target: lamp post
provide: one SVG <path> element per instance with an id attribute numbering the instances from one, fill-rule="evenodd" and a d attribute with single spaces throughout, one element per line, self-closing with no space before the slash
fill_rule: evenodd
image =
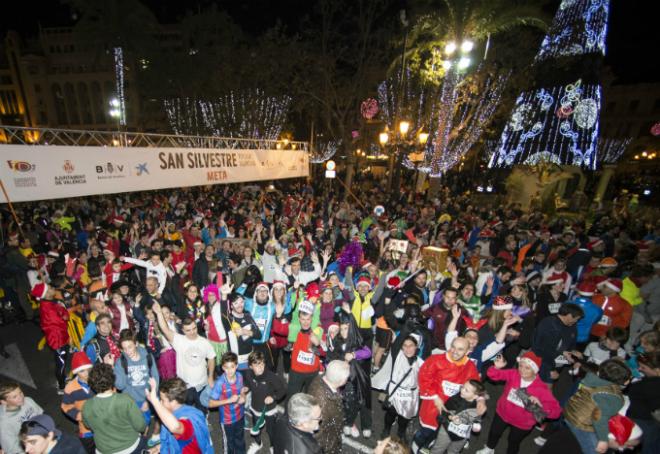
<path id="1" fill-rule="evenodd" d="M 398 123 L 396 131 L 390 131 L 386 128 L 383 132 L 379 133 L 379 142 L 385 151 L 390 153 L 388 183 L 388 190 L 392 190 L 392 186 L 394 182 L 394 164 L 399 164 L 405 154 L 414 164 L 416 168 L 424 161 L 425 151 L 429 136 L 429 134 L 421 129 L 417 130 L 414 134 L 409 134 L 411 127 L 411 122 L 404 119 Z"/>

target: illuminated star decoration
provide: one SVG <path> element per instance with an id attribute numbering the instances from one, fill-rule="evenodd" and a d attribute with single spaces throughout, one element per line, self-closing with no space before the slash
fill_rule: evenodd
<path id="1" fill-rule="evenodd" d="M 522 93 L 517 100 L 509 121 L 502 132 L 497 150 L 489 162 L 489 167 L 511 166 L 515 164 L 533 164 L 544 160 L 564 165 L 572 165 L 596 169 L 598 160 L 599 116 L 602 102 L 600 85 L 585 82 L 577 76 L 572 83 L 540 88 Z M 605 41 L 610 0 L 563 0 L 556 14 L 549 32 L 543 41 L 536 57 L 536 63 L 559 57 L 605 54 Z"/>
<path id="2" fill-rule="evenodd" d="M 163 101 L 165 109 L 172 130 L 177 134 L 274 140 L 279 138 L 288 113 L 291 100 L 290 96 L 268 96 L 262 89 L 252 89 L 239 92 L 231 92 L 214 100 L 202 100 L 190 98 L 176 98 Z"/>
<path id="3" fill-rule="evenodd" d="M 113 50 L 115 69 L 116 97 L 119 103 L 119 125 L 126 126 L 126 108 L 125 101 L 124 62 L 123 51 L 122 47 L 115 47 Z"/>

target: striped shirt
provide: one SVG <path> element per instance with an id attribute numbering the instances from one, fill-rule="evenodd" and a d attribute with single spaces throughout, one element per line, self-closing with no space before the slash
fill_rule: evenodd
<path id="1" fill-rule="evenodd" d="M 213 400 L 226 400 L 235 395 L 240 395 L 241 390 L 244 386 L 243 378 L 241 373 L 237 371 L 234 383 L 228 381 L 225 374 L 221 375 L 215 382 L 210 397 Z M 241 420 L 244 413 L 244 404 L 233 403 L 221 406 L 219 409 L 220 423 L 222 424 L 229 425 Z"/>

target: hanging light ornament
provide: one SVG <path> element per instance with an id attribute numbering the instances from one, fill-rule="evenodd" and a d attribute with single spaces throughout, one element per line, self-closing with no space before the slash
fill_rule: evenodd
<path id="1" fill-rule="evenodd" d="M 379 110 L 378 101 L 372 98 L 368 98 L 361 103 L 361 115 L 366 119 L 370 120 L 374 118 L 378 114 Z"/>
<path id="2" fill-rule="evenodd" d="M 650 131 L 653 136 L 660 136 L 660 122 L 656 122 L 651 128 Z"/>

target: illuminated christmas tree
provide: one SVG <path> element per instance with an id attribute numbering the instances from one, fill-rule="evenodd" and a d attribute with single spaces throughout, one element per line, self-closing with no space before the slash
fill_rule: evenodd
<path id="1" fill-rule="evenodd" d="M 595 169 L 598 160 L 599 118 L 601 107 L 601 87 L 598 79 L 600 64 L 605 53 L 605 42 L 609 9 L 609 0 L 563 0 L 548 32 L 535 59 L 535 72 L 537 81 L 541 80 L 536 89 L 524 92 L 518 97 L 510 119 L 503 131 L 496 150 L 489 163 L 489 167 L 500 167 L 521 164 L 533 165 L 543 161 Z"/>

